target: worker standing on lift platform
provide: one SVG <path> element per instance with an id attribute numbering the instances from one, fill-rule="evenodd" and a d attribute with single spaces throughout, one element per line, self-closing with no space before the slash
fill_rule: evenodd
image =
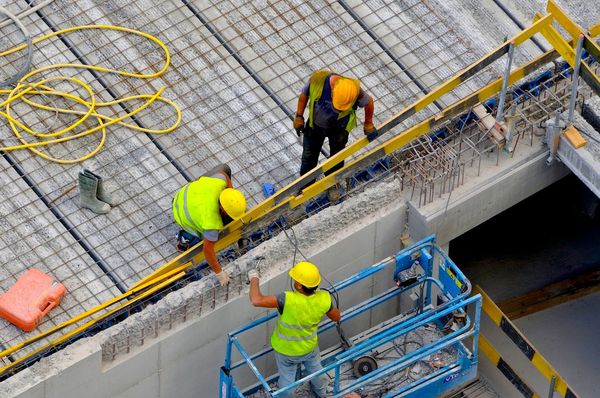
<path id="1" fill-rule="evenodd" d="M 221 285 L 226 285 L 229 281 L 229 276 L 221 267 L 215 253 L 214 244 L 218 239 L 219 230 L 233 219 L 240 217 L 246 210 L 246 201 L 242 192 L 232 188 L 231 177 L 231 169 L 225 163 L 206 173 L 197 180 L 187 184 L 178 191 L 173 200 L 172 206 L 174 219 L 181 229 L 177 237 L 177 249 L 182 252 L 199 243 L 203 238 L 203 251 L 208 264 L 215 273 Z"/>
<path id="2" fill-rule="evenodd" d="M 373 99 L 361 89 L 359 80 L 345 77 L 326 70 L 318 70 L 312 74 L 309 81 L 303 88 L 298 99 L 297 110 L 293 125 L 303 146 L 300 175 L 304 175 L 318 164 L 319 153 L 327 136 L 329 140 L 330 151 L 332 156 L 344 149 L 348 141 L 349 133 L 357 125 L 356 110 L 359 106 L 365 108 L 364 132 L 370 142 L 378 135 L 373 123 L 374 105 Z M 326 171 L 325 176 L 343 167 L 343 161 Z M 306 124 L 303 115 L 308 102 L 309 108 L 309 116 Z"/>
<path id="3" fill-rule="evenodd" d="M 297 367 L 302 364 L 310 375 L 322 369 L 317 332 L 318 325 L 324 314 L 334 322 L 339 322 L 341 315 L 339 309 L 333 305 L 330 293 L 324 290 L 317 290 L 321 280 L 318 268 L 314 264 L 307 262 L 299 262 L 288 272 L 293 280 L 294 291 L 287 291 L 278 295 L 263 296 L 260 290 L 258 270 L 249 270 L 248 275 L 250 282 L 249 298 L 252 304 L 257 307 L 270 308 L 277 308 L 279 313 L 276 326 L 271 336 L 271 344 L 274 350 L 279 374 L 278 385 L 280 389 L 295 382 Z M 325 397 L 328 382 L 327 375 L 311 379 L 311 388 L 316 396 L 321 398 Z M 293 391 L 287 391 L 281 398 L 289 398 L 293 396 Z"/>

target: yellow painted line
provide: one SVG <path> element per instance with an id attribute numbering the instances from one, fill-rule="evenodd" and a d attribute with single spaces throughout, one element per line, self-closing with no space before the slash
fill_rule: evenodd
<path id="1" fill-rule="evenodd" d="M 496 325 L 500 325 L 502 320 L 510 325 L 515 333 L 517 333 L 520 337 L 534 352 L 531 362 L 532 364 L 546 380 L 550 381 L 554 375 L 556 380 L 555 389 L 564 397 L 569 386 L 566 382 L 554 369 L 550 364 L 516 327 L 504 314 L 496 304 L 482 289 L 479 285 L 476 285 L 473 290 L 473 294 L 480 294 L 482 297 L 482 307 L 484 311 L 492 320 Z M 481 345 L 481 336 L 480 337 L 480 347 Z"/>
<path id="2" fill-rule="evenodd" d="M 482 307 L 484 311 L 496 325 L 499 325 L 502 319 L 503 315 L 502 311 L 499 308 L 491 299 L 481 288 L 479 285 L 476 285 L 472 292 L 481 294 L 482 298 Z"/>
<path id="3" fill-rule="evenodd" d="M 478 342 L 479 350 L 489 359 L 492 364 L 497 365 L 501 357 L 498 353 L 486 338 L 481 333 L 478 338 Z"/>
<path id="4" fill-rule="evenodd" d="M 533 358 L 532 357 L 531 363 L 537 368 L 544 378 L 550 381 L 553 375 L 556 379 L 555 385 L 555 389 L 564 397 L 568 386 L 563 378 L 559 376 L 556 372 L 544 358 L 536 351 Z"/>
<path id="5" fill-rule="evenodd" d="M 547 7 L 547 12 L 553 15 L 557 22 L 570 34 L 572 39 L 576 39 L 580 33 L 585 33 L 585 30 L 571 19 L 567 15 L 561 7 L 556 4 L 554 0 L 548 0 Z"/>

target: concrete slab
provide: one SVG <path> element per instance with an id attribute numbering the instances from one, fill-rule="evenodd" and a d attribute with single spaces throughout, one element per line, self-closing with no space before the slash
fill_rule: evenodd
<path id="1" fill-rule="evenodd" d="M 600 198 L 600 132 L 596 131 L 581 115 L 575 112 L 573 123 L 577 130 L 588 143 L 582 147 L 576 148 L 571 145 L 564 135 L 560 135 L 560 141 L 558 149 L 558 155 L 560 159 L 596 196 Z M 568 116 L 568 112 L 561 114 L 565 120 Z"/>
<path id="2" fill-rule="evenodd" d="M 596 293 L 517 320 L 516 324 L 528 337 L 531 342 L 552 365 L 567 381 L 580 397 L 594 397 L 600 390 L 600 380 L 594 376 L 600 374 L 600 365 L 597 360 L 600 351 L 600 347 L 597 343 L 597 331 L 600 324 L 597 315 L 600 308 L 600 293 Z"/>
<path id="3" fill-rule="evenodd" d="M 428 205 L 418 208 L 410 201 L 408 215 L 410 234 L 413 239 L 417 240 L 436 232 L 439 244 L 444 244 L 503 211 L 536 192 L 563 177 L 569 172 L 563 165 L 546 166 L 545 161 L 547 156 L 545 148 L 529 147 L 527 155 L 506 159 L 496 168 L 489 169 L 479 177 L 471 179 L 463 186 L 446 196 L 446 201 L 435 201 Z M 486 162 L 490 161 L 489 157 Z"/>

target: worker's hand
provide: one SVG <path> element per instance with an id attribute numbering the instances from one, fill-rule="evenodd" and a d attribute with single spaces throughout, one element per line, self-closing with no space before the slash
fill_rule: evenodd
<path id="1" fill-rule="evenodd" d="M 221 272 L 215 274 L 221 286 L 223 286 L 227 285 L 230 281 L 230 277 L 228 273 L 226 271 L 222 270 Z"/>
<path id="2" fill-rule="evenodd" d="M 254 278 L 258 279 L 260 278 L 260 274 L 259 274 L 258 270 L 253 268 L 248 271 L 247 274 L 248 281 L 250 281 Z"/>
<path id="3" fill-rule="evenodd" d="M 303 132 L 304 127 L 305 123 L 304 118 L 302 115 L 296 115 L 296 116 L 293 123 L 294 128 L 298 136 L 300 136 Z"/>
<path id="4" fill-rule="evenodd" d="M 377 136 L 378 132 L 375 127 L 373 123 L 365 123 L 364 126 L 363 131 L 364 129 L 364 134 L 366 135 L 369 142 L 373 141 Z"/>

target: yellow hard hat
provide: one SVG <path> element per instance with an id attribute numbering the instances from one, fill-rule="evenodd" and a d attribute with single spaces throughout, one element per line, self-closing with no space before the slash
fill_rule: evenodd
<path id="1" fill-rule="evenodd" d="M 231 188 L 226 188 L 220 193 L 219 200 L 221 205 L 225 211 L 229 216 L 233 218 L 237 218 L 241 216 L 246 210 L 246 201 L 244 195 L 241 191 Z"/>
<path id="2" fill-rule="evenodd" d="M 360 90 L 360 85 L 358 81 L 350 78 L 340 77 L 334 84 L 332 95 L 332 99 L 333 105 L 336 110 L 343 111 L 350 109 L 357 100 Z"/>
<path id="3" fill-rule="evenodd" d="M 313 264 L 309 262 L 304 261 L 298 263 L 289 271 L 289 275 L 296 281 L 302 285 L 306 287 L 311 288 L 318 286 L 320 284 L 321 278 L 318 268 Z"/>

